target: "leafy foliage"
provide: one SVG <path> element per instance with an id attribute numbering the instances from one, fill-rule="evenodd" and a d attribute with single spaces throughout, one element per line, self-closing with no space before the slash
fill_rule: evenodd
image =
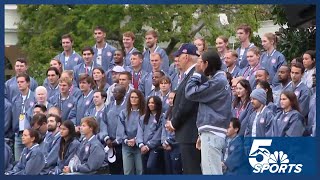
<path id="1" fill-rule="evenodd" d="M 310 50 L 315 50 L 316 44 L 316 27 L 314 26 L 306 28 L 300 28 L 292 27 L 286 23 L 288 22 L 284 10 L 281 6 L 277 5 L 275 5 L 274 7 L 273 5 L 272 16 L 273 20 L 275 24 L 279 24 L 282 28 L 280 30 L 278 34 L 279 40 L 277 48 L 279 50 L 284 54 L 288 62 L 289 62 L 296 57 L 301 57 L 305 51 Z M 284 27 L 287 26 L 289 27 Z"/>
<path id="2" fill-rule="evenodd" d="M 29 73 L 41 83 L 45 76 L 45 71 L 51 58 L 62 51 L 60 39 L 63 34 L 71 33 L 74 38 L 74 48 L 78 53 L 82 47 L 94 44 L 93 29 L 97 25 L 105 27 L 107 31 L 107 41 L 118 48 L 122 48 L 122 33 L 130 30 L 136 34 L 135 46 L 142 51 L 144 44 L 144 35 L 147 29 L 153 28 L 159 32 L 159 42 L 168 42 L 166 50 L 169 55 L 179 42 L 191 42 L 194 36 L 202 36 L 207 39 L 209 45 L 214 46 L 216 36 L 223 35 L 228 37 L 235 34 L 235 27 L 242 23 L 250 24 L 255 32 L 259 27 L 259 21 L 271 18 L 270 9 L 270 5 L 19 5 L 18 9 L 21 19 L 18 30 L 18 34 L 19 44 L 27 55 L 31 65 Z M 222 26 L 218 20 L 218 13 L 224 13 L 228 15 L 229 25 Z"/>

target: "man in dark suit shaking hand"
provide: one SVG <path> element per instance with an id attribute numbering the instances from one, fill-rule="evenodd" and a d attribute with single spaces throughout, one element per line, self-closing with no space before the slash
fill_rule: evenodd
<path id="1" fill-rule="evenodd" d="M 175 133 L 176 139 L 179 144 L 181 155 L 183 170 L 183 174 L 202 174 L 200 165 L 201 161 L 200 152 L 196 147 L 196 143 L 198 135 L 198 133 L 196 125 L 197 115 L 199 103 L 191 101 L 186 99 L 185 94 L 185 88 L 189 79 L 195 71 L 195 66 L 199 55 L 197 51 L 197 47 L 191 43 L 181 45 L 177 52 L 174 53 L 175 57 L 179 57 L 177 65 L 180 71 L 184 72 L 184 78 L 178 87 L 174 101 L 174 104 L 172 112 L 172 121 L 168 121 L 165 126 L 169 131 L 174 131 Z"/>

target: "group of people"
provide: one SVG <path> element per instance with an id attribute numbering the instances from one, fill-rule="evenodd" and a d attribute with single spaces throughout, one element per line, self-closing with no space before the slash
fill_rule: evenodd
<path id="1" fill-rule="evenodd" d="M 24 58 L 18 58 L 14 66 L 16 75 L 5 82 L 5 175 L 28 175 L 93 174 L 97 173 L 118 174 L 234 174 L 246 174 L 251 172 L 248 163 L 248 148 L 244 140 L 249 137 L 286 137 L 315 136 L 316 119 L 315 102 L 315 51 L 309 49 L 300 57 L 295 58 L 288 66 L 285 56 L 276 50 L 277 37 L 271 33 L 266 33 L 261 40 L 264 50 L 263 54 L 250 40 L 251 32 L 250 26 L 243 24 L 237 28 L 236 33 L 241 45 L 236 51 L 228 49 L 228 38 L 220 35 L 216 40 L 216 50 L 208 49 L 206 42 L 203 38 L 197 38 L 191 43 L 183 43 L 174 54 L 174 63 L 170 63 L 168 55 L 157 43 L 159 34 L 153 30 L 147 31 L 145 35 L 146 48 L 142 53 L 134 47 L 135 35 L 131 32 L 124 32 L 123 37 L 124 51 L 116 48 L 106 42 L 106 30 L 99 26 L 94 29 L 95 46 L 84 47 L 80 55 L 73 50 L 73 37 L 68 34 L 61 36 L 61 43 L 64 50 L 50 61 L 50 66 L 46 72 L 47 77 L 42 86 L 38 86 L 38 82 L 27 74 L 28 64 Z"/>

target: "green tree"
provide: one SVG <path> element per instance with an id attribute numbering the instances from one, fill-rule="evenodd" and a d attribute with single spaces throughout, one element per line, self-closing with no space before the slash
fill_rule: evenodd
<path id="1" fill-rule="evenodd" d="M 296 57 L 301 57 L 305 51 L 310 50 L 315 50 L 316 44 L 316 27 L 314 26 L 309 27 L 305 28 L 299 27 L 293 27 L 286 23 L 288 22 L 288 21 L 285 13 L 283 8 L 282 7 L 278 5 L 274 5 L 272 9 L 272 18 L 275 24 L 279 24 L 281 27 L 280 31 L 278 33 L 279 40 L 277 48 L 279 50 L 284 54 L 288 62 L 291 62 L 292 59 Z"/>
<path id="2" fill-rule="evenodd" d="M 106 27 L 107 31 L 107 41 L 118 48 L 122 48 L 122 33 L 129 30 L 134 32 L 136 36 L 135 46 L 141 50 L 143 49 L 144 35 L 148 28 L 153 28 L 159 32 L 159 42 L 169 42 L 166 48 L 167 54 L 170 55 L 178 43 L 185 42 L 191 42 L 195 35 L 200 35 L 208 39 L 208 44 L 214 46 L 215 42 L 215 38 L 219 35 L 224 35 L 228 37 L 235 34 L 235 27 L 242 23 L 250 24 L 255 31 L 259 28 L 259 21 L 270 18 L 269 5 L 19 5 L 18 9 L 21 19 L 18 30 L 18 35 L 19 43 L 23 51 L 27 54 L 30 65 L 30 74 L 34 77 L 41 83 L 45 76 L 45 70 L 48 66 L 48 61 L 62 50 L 60 42 L 61 35 L 68 33 L 72 34 L 75 40 L 74 45 L 74 49 L 78 52 L 85 46 L 94 44 L 92 29 L 97 25 Z M 222 26 L 218 20 L 218 13 L 226 13 L 229 20 L 229 25 Z"/>

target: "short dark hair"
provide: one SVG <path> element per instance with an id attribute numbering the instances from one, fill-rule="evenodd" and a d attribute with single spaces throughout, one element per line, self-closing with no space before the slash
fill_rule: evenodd
<path id="1" fill-rule="evenodd" d="M 291 64 L 291 68 L 294 67 L 301 69 L 301 73 L 303 74 L 305 70 L 305 68 L 302 63 L 298 62 Z"/>
<path id="2" fill-rule="evenodd" d="M 34 136 L 35 140 L 34 138 L 34 143 L 40 143 L 41 140 L 39 132 L 37 130 L 30 128 L 25 130 L 28 130 L 29 134 L 29 135 L 32 139 Z"/>
<path id="3" fill-rule="evenodd" d="M 20 74 L 18 74 L 16 78 L 17 79 L 20 77 L 24 77 L 26 81 L 26 82 L 30 83 L 30 76 L 28 74 L 24 73 Z"/>
<path id="4" fill-rule="evenodd" d="M 262 67 L 257 70 L 261 70 L 265 72 L 265 74 L 269 75 L 269 73 L 267 69 Z"/>
<path id="5" fill-rule="evenodd" d="M 16 62 L 25 63 L 23 64 L 27 65 L 27 60 L 24 58 L 18 58 L 17 57 Z"/>
<path id="6" fill-rule="evenodd" d="M 37 114 L 32 117 L 31 126 L 32 127 L 36 124 L 40 126 L 41 125 L 44 123 L 47 123 L 47 119 L 46 115 L 39 113 L 41 114 Z"/>
<path id="7" fill-rule="evenodd" d="M 238 118 L 234 117 L 232 118 L 231 118 L 230 122 L 232 123 L 232 127 L 235 129 L 236 128 L 238 128 L 237 134 L 238 134 L 241 128 L 241 123 Z"/>
<path id="8" fill-rule="evenodd" d="M 100 89 L 98 89 L 94 91 L 95 92 L 93 93 L 100 92 L 102 98 L 107 98 L 107 94 L 104 90 Z"/>
<path id="9" fill-rule="evenodd" d="M 61 117 L 55 114 L 50 114 L 47 116 L 47 120 L 49 117 L 54 117 L 55 119 L 56 123 L 62 123 L 62 121 Z"/>
<path id="10" fill-rule="evenodd" d="M 46 112 L 47 110 L 46 106 L 42 104 L 37 104 L 33 107 L 36 108 L 41 108 L 39 109 L 43 112 Z"/>
<path id="11" fill-rule="evenodd" d="M 141 59 L 143 59 L 144 58 L 142 53 L 140 51 L 136 51 L 132 53 L 133 56 L 137 56 Z"/>
<path id="12" fill-rule="evenodd" d="M 156 72 L 160 73 L 161 77 L 165 76 L 165 73 L 162 71 L 155 71 L 152 73 L 156 73 Z"/>
<path id="13" fill-rule="evenodd" d="M 289 65 L 285 64 L 281 65 L 280 67 L 284 66 L 282 67 L 286 67 L 289 73 L 291 72 L 291 67 Z"/>
<path id="14" fill-rule="evenodd" d="M 92 47 L 88 46 L 86 46 L 83 48 L 82 49 L 81 53 L 83 54 L 84 51 L 90 51 L 94 56 L 94 51 Z"/>
<path id="15" fill-rule="evenodd" d="M 61 75 L 61 74 L 59 70 L 55 67 L 49 67 L 47 70 L 46 74 L 48 74 L 49 71 L 54 71 L 57 76 L 58 74 L 59 79 Z"/>
<path id="16" fill-rule="evenodd" d="M 94 29 L 94 31 L 97 30 L 101 30 L 102 32 L 106 33 L 106 29 L 104 27 L 100 26 L 96 26 Z"/>
<path id="17" fill-rule="evenodd" d="M 122 56 L 125 56 L 125 52 L 121 49 L 117 49 L 113 52 L 119 51 L 117 52 L 121 52 Z"/>
<path id="18" fill-rule="evenodd" d="M 121 73 L 120 71 L 119 76 L 122 75 L 126 75 L 130 81 L 132 78 L 132 74 L 130 72 L 126 71 L 122 72 Z"/>
<path id="19" fill-rule="evenodd" d="M 69 39 L 72 43 L 73 41 L 73 36 L 72 38 L 71 34 L 65 34 L 63 35 L 62 35 L 61 39 Z"/>

